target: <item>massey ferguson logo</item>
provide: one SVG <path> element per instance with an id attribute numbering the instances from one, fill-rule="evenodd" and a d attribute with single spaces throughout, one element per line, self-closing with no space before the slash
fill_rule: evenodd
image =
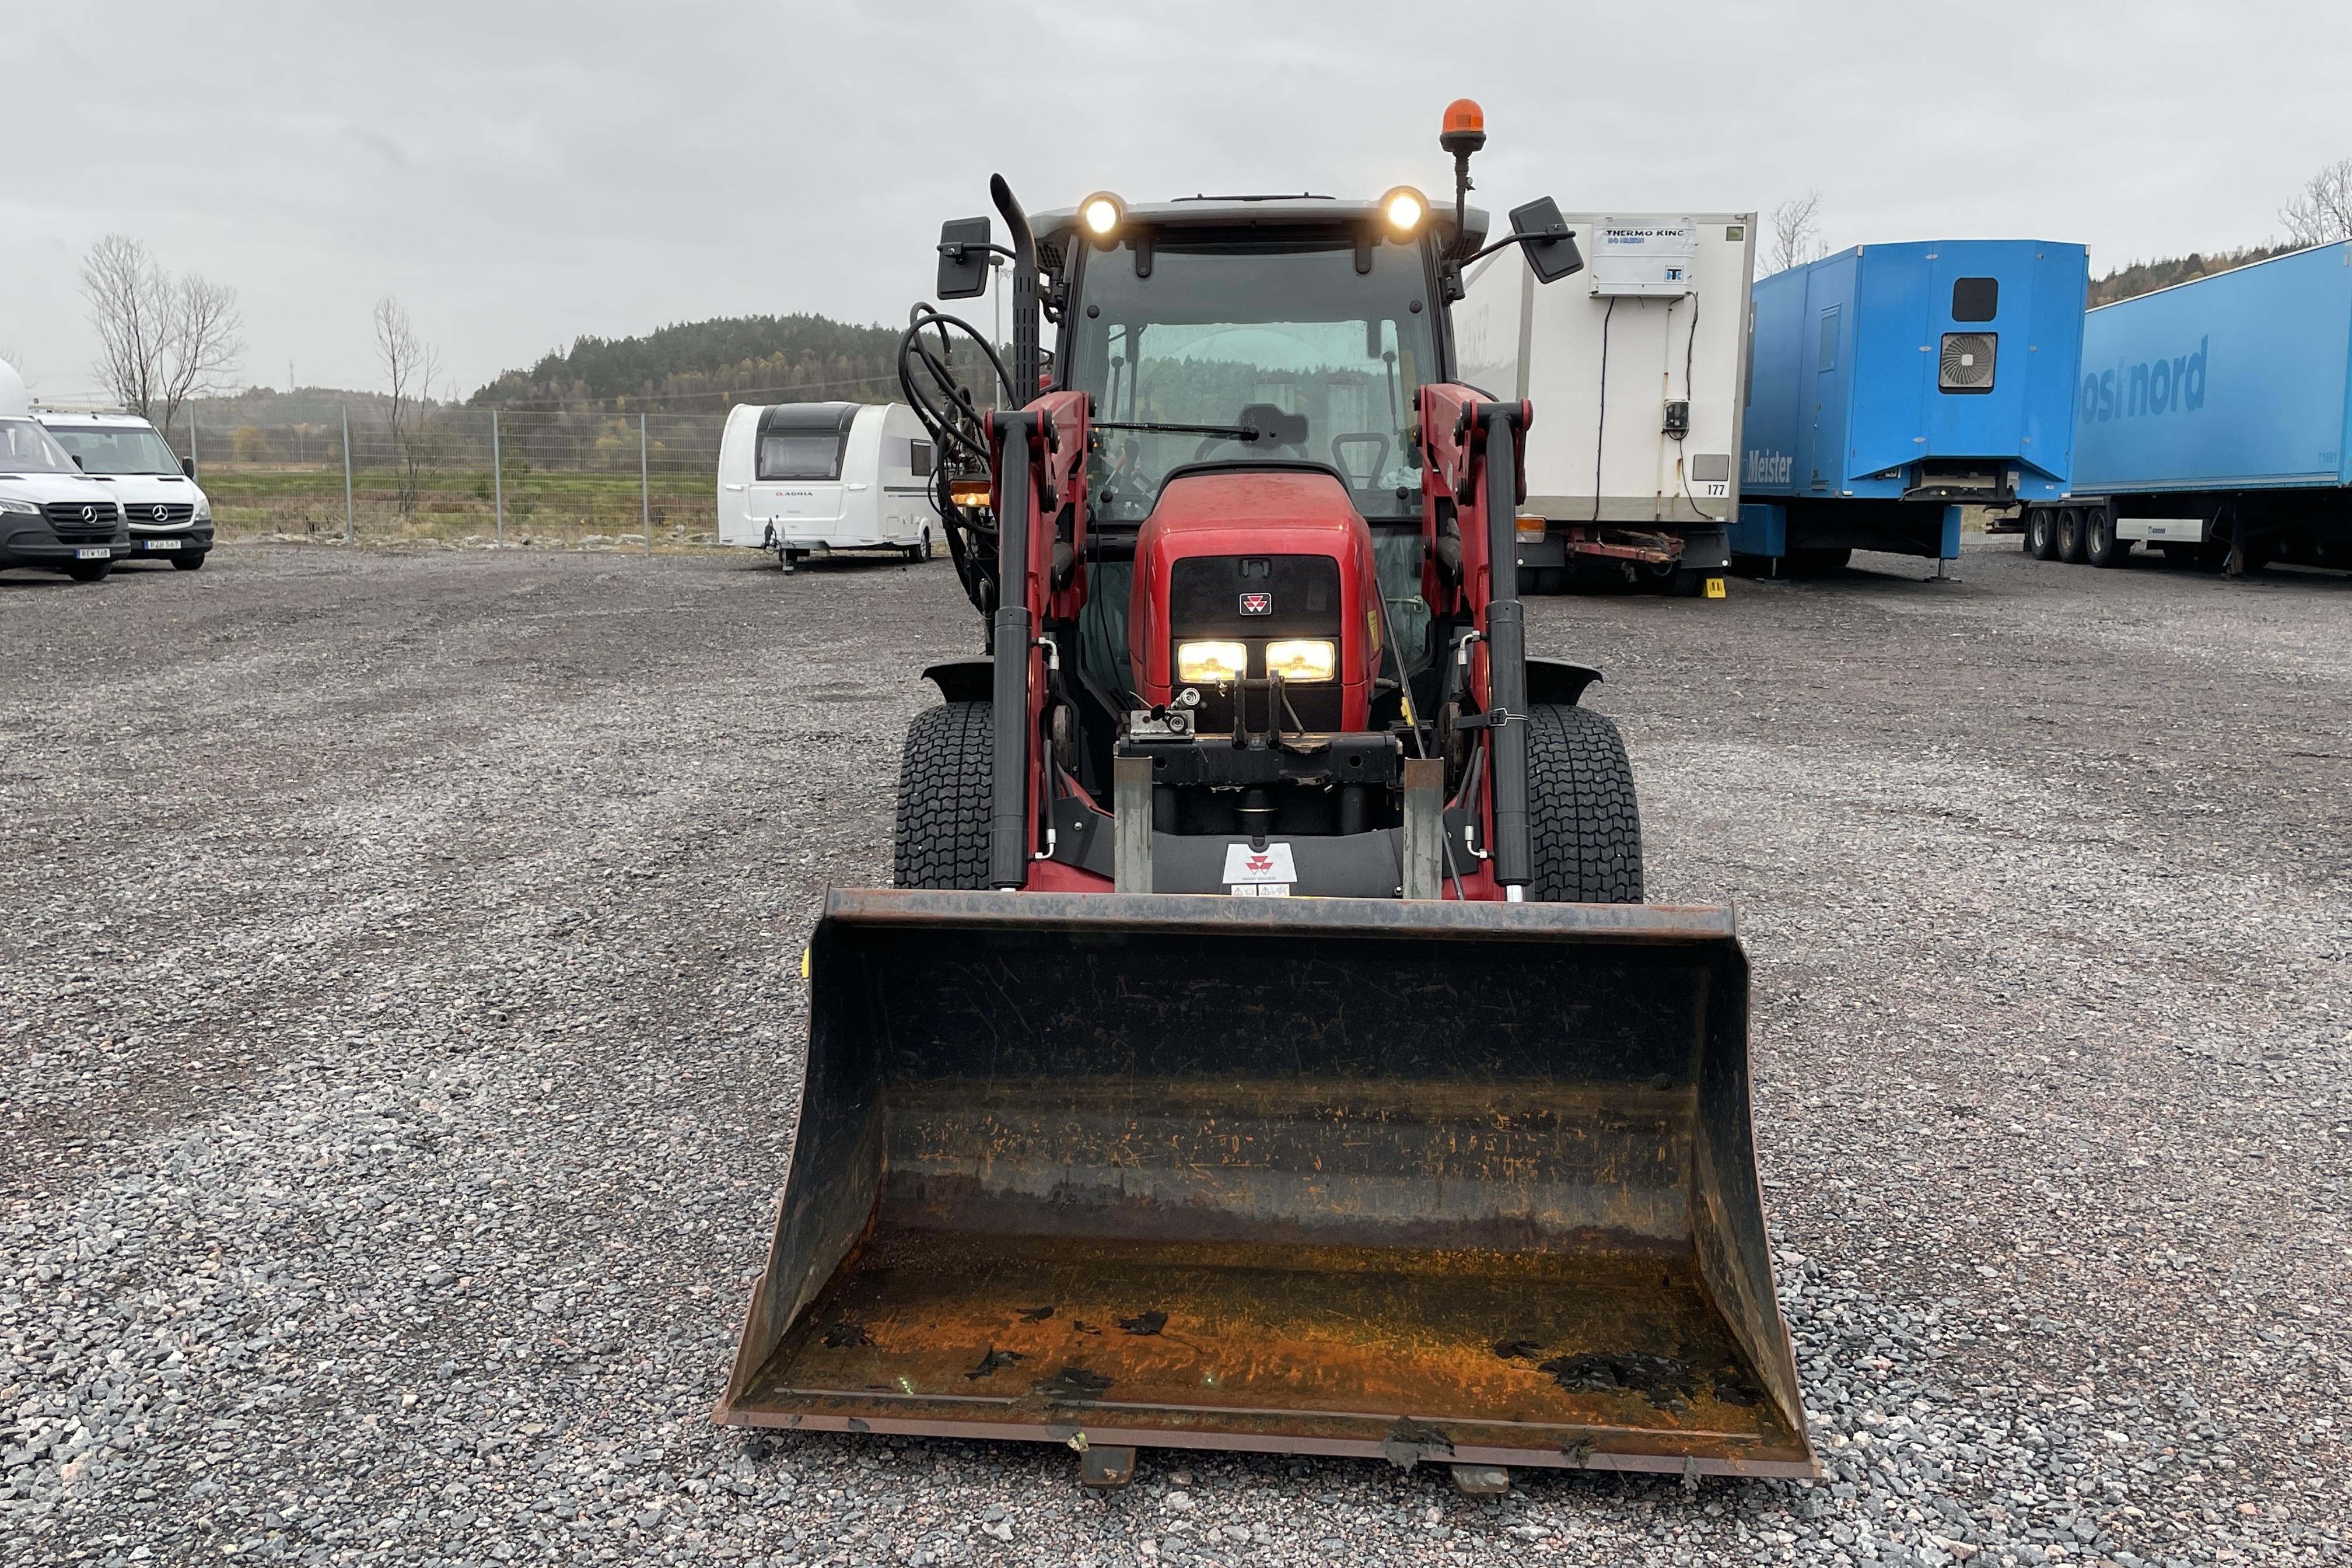
<path id="1" fill-rule="evenodd" d="M 1239 614 L 1247 616 L 1262 616 L 1270 615 L 1272 610 L 1272 598 L 1270 593 L 1261 592 L 1243 593 L 1239 597 Z"/>
<path id="2" fill-rule="evenodd" d="M 1244 861 L 1244 868 L 1251 873 L 1264 873 L 1273 871 L 1275 865 L 1273 855 L 1265 853 L 1251 853 L 1246 856 Z"/>

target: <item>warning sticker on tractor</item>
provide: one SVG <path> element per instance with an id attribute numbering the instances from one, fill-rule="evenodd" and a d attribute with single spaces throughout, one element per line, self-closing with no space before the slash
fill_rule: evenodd
<path id="1" fill-rule="evenodd" d="M 1263 849 L 1253 848 L 1247 842 L 1228 845 L 1222 879 L 1234 896 L 1286 896 L 1297 879 L 1291 846 L 1286 843 L 1270 843 Z"/>

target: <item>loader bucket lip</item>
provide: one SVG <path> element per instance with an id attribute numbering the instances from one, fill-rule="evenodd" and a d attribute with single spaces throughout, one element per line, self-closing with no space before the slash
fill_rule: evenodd
<path id="1" fill-rule="evenodd" d="M 1819 1477 L 1760 1201 L 1748 1081 L 1747 963 L 1730 907 L 832 889 L 816 931 L 807 1060 L 773 1237 L 714 1422 L 745 1427 L 1102 1446 L 1297 1453 L 1389 1460 L 1766 1478 Z"/>
<path id="2" fill-rule="evenodd" d="M 1640 905 L 1301 898 L 1254 900 L 1215 895 L 962 891 L 862 889 L 828 890 L 823 918 L 827 921 L 884 924 L 908 921 L 935 926 L 1078 928 L 1115 923 L 1131 932 L 1253 929 L 1350 933 L 1369 937 L 1459 937 L 1485 940 L 1518 934 L 1550 941 L 1583 936 L 1612 940 L 1715 942 L 1738 937 L 1736 910 L 1724 905 Z"/>

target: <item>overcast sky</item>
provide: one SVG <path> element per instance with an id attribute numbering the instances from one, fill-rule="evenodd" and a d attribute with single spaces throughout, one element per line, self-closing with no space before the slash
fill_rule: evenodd
<path id="1" fill-rule="evenodd" d="M 1485 105 L 1491 142 L 1475 167 L 1493 210 L 1548 193 L 1569 209 L 1760 211 L 1817 187 L 1831 243 L 2019 234 L 2088 243 L 2095 274 L 2129 259 L 2269 239 L 2279 206 L 2320 164 L 2352 154 L 2352 20 L 2341 0 L 1785 4 L 657 4 L 141 5 L 17 5 L 0 42 L 11 172 L 0 184 L 0 344 L 42 396 L 87 395 L 94 347 L 77 279 L 81 253 L 110 231 L 141 237 L 163 263 L 236 288 L 245 321 L 244 381 L 374 386 L 370 305 L 386 293 L 404 300 L 461 394 L 581 334 L 619 336 L 711 315 L 809 310 L 860 321 L 896 321 L 929 286 L 938 222 L 986 210 L 986 177 L 1000 169 L 1036 210 L 1106 187 L 1130 197 L 1296 189 L 1368 196 L 1404 180 L 1439 195 L 1451 176 L 1434 139 L 1444 104 L 1467 94 Z"/>

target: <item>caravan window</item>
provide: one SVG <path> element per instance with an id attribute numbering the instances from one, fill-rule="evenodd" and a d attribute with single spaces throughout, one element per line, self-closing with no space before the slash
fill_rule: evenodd
<path id="1" fill-rule="evenodd" d="M 909 467 L 914 477 L 920 479 L 931 477 L 933 470 L 933 447 L 930 442 L 922 440 L 909 440 Z"/>
<path id="2" fill-rule="evenodd" d="M 775 431 L 761 435 L 758 447 L 756 477 L 759 480 L 834 480 L 839 479 L 844 437 L 833 432 Z"/>

